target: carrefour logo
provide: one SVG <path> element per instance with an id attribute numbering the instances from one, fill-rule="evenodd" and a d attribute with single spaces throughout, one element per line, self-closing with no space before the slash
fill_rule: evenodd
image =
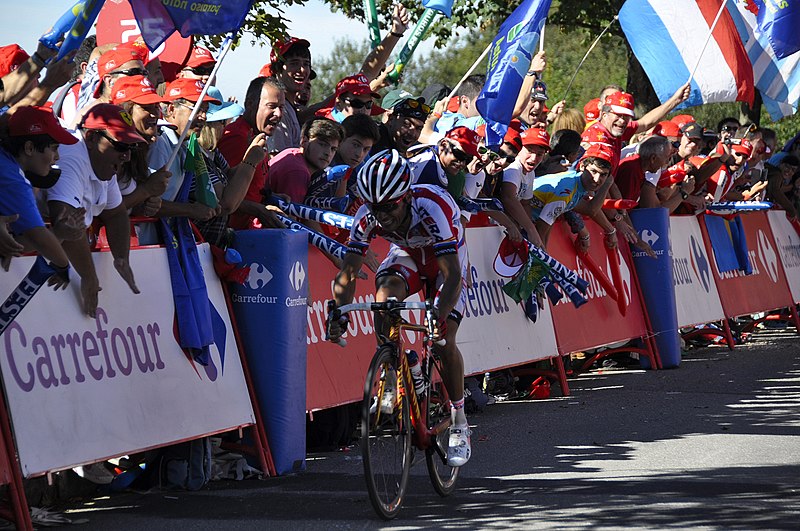
<path id="1" fill-rule="evenodd" d="M 246 281 L 248 286 L 252 290 L 260 289 L 268 284 L 273 277 L 272 273 L 263 264 L 253 263 L 250 266 L 250 272 Z"/>
<path id="2" fill-rule="evenodd" d="M 641 239 L 652 247 L 654 246 L 659 239 L 659 235 L 655 232 L 649 229 L 644 229 L 646 230 L 642 230 L 640 235 Z"/>
<path id="3" fill-rule="evenodd" d="M 700 244 L 692 234 L 689 241 L 689 245 L 691 252 L 690 256 L 692 269 L 706 292 L 710 292 L 710 266 L 707 258 Z"/>
<path id="4" fill-rule="evenodd" d="M 292 267 L 289 274 L 289 279 L 291 284 L 295 291 L 300 291 L 303 285 L 304 281 L 306 277 L 306 273 L 304 268 L 301 262 L 297 261 Z"/>
<path id="5" fill-rule="evenodd" d="M 762 230 L 759 230 L 757 236 L 759 257 L 764 269 L 769 277 L 774 283 L 778 283 L 778 270 L 777 255 L 775 250 L 771 243 Z"/>

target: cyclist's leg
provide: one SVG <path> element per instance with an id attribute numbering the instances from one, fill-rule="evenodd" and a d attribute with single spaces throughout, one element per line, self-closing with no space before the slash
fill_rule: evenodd
<path id="1" fill-rule="evenodd" d="M 397 300 L 405 300 L 409 294 L 419 291 L 422 285 L 416 263 L 412 257 L 405 251 L 396 246 L 392 246 L 389 253 L 379 267 L 376 273 L 376 302 L 383 302 L 394 296 Z M 388 336 L 387 322 L 380 314 L 376 314 L 375 319 L 376 337 L 380 343 L 380 336 Z"/>

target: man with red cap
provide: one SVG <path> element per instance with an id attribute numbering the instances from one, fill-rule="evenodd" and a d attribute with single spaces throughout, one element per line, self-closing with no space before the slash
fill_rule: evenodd
<path id="1" fill-rule="evenodd" d="M 171 175 L 166 191 L 162 195 L 162 204 L 158 214 L 160 217 L 185 216 L 195 220 L 206 221 L 218 213 L 215 209 L 201 203 L 180 203 L 175 201 L 184 180 L 184 163 L 187 155 L 186 139 L 170 168 L 165 167 L 177 145 L 181 134 L 188 126 L 189 132 L 199 134 L 206 122 L 209 102 L 220 105 L 220 101 L 206 94 L 200 103 L 199 110 L 190 125 L 189 120 L 193 108 L 200 98 L 203 87 L 202 81 L 184 77 L 176 79 L 166 86 L 164 98 L 167 102 L 164 117 L 173 127 L 162 127 L 161 134 L 151 148 L 148 155 L 148 164 L 152 172 L 163 169 L 170 171 Z"/>
<path id="2" fill-rule="evenodd" d="M 520 134 L 522 147 L 515 160 L 504 170 L 499 197 L 508 216 L 512 218 L 527 235 L 528 240 L 541 246 L 542 242 L 530 217 L 529 202 L 532 196 L 532 188 L 534 180 L 534 170 L 550 150 L 550 138 L 545 129 L 537 128 L 529 128 Z"/>
<path id="3" fill-rule="evenodd" d="M 368 78 L 363 74 L 357 74 L 342 79 L 337 83 L 334 98 L 334 103 L 332 107 L 320 109 L 316 112 L 316 116 L 332 119 L 340 123 L 348 116 L 360 113 L 375 116 L 381 114 L 385 111 L 372 100 L 381 96 L 372 90 Z"/>
<path id="4" fill-rule="evenodd" d="M 517 156 L 522 149 L 521 124 L 520 120 L 512 120 L 500 146 L 494 152 L 485 146 L 485 125 L 480 126 L 477 131 L 481 138 L 481 142 L 478 147 L 478 156 L 467 168 L 469 172 L 466 179 L 465 193 L 469 197 L 476 197 L 480 194 L 486 197 L 499 197 L 503 174 L 504 170 L 515 161 Z"/>
<path id="5" fill-rule="evenodd" d="M 469 162 L 478 155 L 479 135 L 473 130 L 463 126 L 458 126 L 447 132 L 443 138 L 435 145 L 423 147 L 422 151 L 409 158 L 413 184 L 428 184 L 437 185 L 449 191 L 453 197 L 459 197 L 464 186 L 464 172 Z"/>
<path id="6" fill-rule="evenodd" d="M 266 77 L 273 76 L 282 82 L 285 87 L 285 102 L 282 108 L 281 119 L 272 135 L 267 138 L 267 145 L 270 153 L 276 153 L 288 148 L 299 148 L 301 138 L 301 126 L 297 113 L 301 104 L 298 97 L 304 89 L 306 84 L 315 78 L 316 74 L 313 70 L 310 49 L 310 44 L 308 40 L 292 37 L 284 41 L 276 41 L 273 45 L 270 55 L 270 63 L 264 66 L 259 74 Z"/>
<path id="7" fill-rule="evenodd" d="M 199 80 L 205 84 L 214 84 L 214 80 L 209 79 L 216 64 L 216 60 L 208 49 L 198 46 L 194 46 L 186 63 L 178 74 L 177 78 L 183 78 L 195 80 Z"/>
<path id="8" fill-rule="evenodd" d="M 559 216 L 572 210 L 597 220 L 606 233 L 609 246 L 613 248 L 616 244 L 616 232 L 610 223 L 601 212 L 602 205 L 612 181 L 610 177 L 611 162 L 613 155 L 611 148 L 604 145 L 596 145 L 588 148 L 578 163 L 578 170 L 559 173 L 536 178 L 531 189 L 531 216 L 534 221 L 537 232 L 546 247 L 551 227 Z M 589 241 L 589 231 L 584 227 L 578 234 L 578 240 L 588 251 Z"/>
<path id="9" fill-rule="evenodd" d="M 742 198 L 727 197 L 733 189 L 734 185 L 742 179 L 746 179 L 745 175 L 746 163 L 752 152 L 752 144 L 747 138 L 743 138 L 738 141 L 740 142 L 724 147 L 730 150 L 730 159 L 719 168 L 708 180 L 706 184 L 706 188 L 711 200 L 715 202 L 733 200 Z"/>
<path id="10" fill-rule="evenodd" d="M 10 225 L 11 232 L 20 242 L 6 232 L 6 222 L 1 223 L 2 243 L 0 255 L 4 261 L 31 249 L 48 259 L 57 272 L 51 284 L 64 287 L 68 281 L 69 260 L 56 236 L 46 227 L 38 208 L 32 187 L 45 188 L 51 186 L 58 177 L 58 172 L 53 171 L 52 166 L 59 158 L 59 144 L 74 145 L 78 140 L 61 127 L 48 107 L 20 107 L 10 116 L 8 124 L 8 137 L 4 139 L 0 153 L 0 216 L 10 216 L 13 220 Z M 73 220 L 73 224 L 83 228 L 82 215 L 79 220 Z"/>
<path id="11" fill-rule="evenodd" d="M 131 43 L 117 45 L 104 53 L 98 58 L 97 67 L 97 73 L 100 81 L 94 92 L 93 97 L 102 102 L 111 102 L 111 87 L 117 79 L 123 76 L 132 76 L 136 75 L 147 76 L 148 72 L 145 67 L 147 49 L 143 51 L 141 46 L 136 46 Z"/>
<path id="12" fill-rule="evenodd" d="M 144 139 L 137 133 L 131 118 L 121 107 L 106 103 L 99 103 L 90 109 L 81 122 L 76 134 L 79 142 L 62 147 L 59 164 L 63 173 L 55 185 L 47 191 L 47 200 L 54 231 L 58 234 L 70 227 L 63 227 L 63 220 L 68 220 L 82 211 L 86 228 L 90 227 L 95 218 L 99 218 L 105 226 L 109 245 L 114 259 L 114 266 L 133 292 L 139 293 L 128 259 L 130 247 L 130 221 L 115 177 L 122 165 L 130 159 L 131 150 L 137 144 L 144 143 Z M 83 234 L 75 239 L 64 240 L 62 244 L 74 268 L 81 278 L 81 290 L 83 311 L 94 318 L 98 303 L 98 293 L 101 289 L 91 256 L 88 238 Z"/>

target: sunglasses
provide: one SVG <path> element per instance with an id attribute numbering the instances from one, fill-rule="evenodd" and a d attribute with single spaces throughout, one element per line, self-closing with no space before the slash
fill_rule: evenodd
<path id="1" fill-rule="evenodd" d="M 373 101 L 371 100 L 365 102 L 357 99 L 347 98 L 343 100 L 354 109 L 360 109 L 362 108 L 371 109 L 373 105 Z"/>
<path id="2" fill-rule="evenodd" d="M 373 213 L 381 213 L 386 214 L 394 212 L 402 202 L 405 196 L 401 196 L 401 197 L 393 201 L 386 202 L 373 204 L 368 204 L 369 210 Z"/>
<path id="3" fill-rule="evenodd" d="M 117 152 L 122 153 L 126 153 L 130 152 L 133 147 L 132 144 L 125 143 L 117 141 L 110 137 L 109 135 L 102 131 L 97 132 L 108 141 Z"/>
<path id="4" fill-rule="evenodd" d="M 199 76 L 207 76 L 212 74 L 213 70 L 213 66 L 208 66 L 204 67 L 187 67 L 182 70 L 188 70 Z"/>
<path id="5" fill-rule="evenodd" d="M 424 120 L 429 116 L 432 110 L 430 106 L 416 99 L 407 99 L 395 106 L 394 113 L 419 119 Z"/>
<path id="6" fill-rule="evenodd" d="M 180 100 L 173 102 L 176 104 L 184 107 L 190 109 L 194 109 L 194 103 L 188 101 L 181 101 Z M 207 103 L 200 106 L 198 110 L 197 114 L 208 114 L 209 110 L 209 106 Z"/>
<path id="7" fill-rule="evenodd" d="M 503 162 L 510 163 L 514 161 L 517 155 L 511 155 L 503 153 L 495 152 L 491 150 L 487 147 L 481 144 L 478 148 L 478 154 L 481 156 L 485 156 L 489 158 L 489 162 Z"/>
<path id="8" fill-rule="evenodd" d="M 146 69 L 142 68 L 131 68 L 133 69 L 122 70 L 118 70 L 110 72 L 111 75 L 119 74 L 127 76 L 134 76 L 139 75 L 146 76 L 150 73 Z"/>
<path id="9" fill-rule="evenodd" d="M 728 125 L 721 127 L 721 132 L 734 132 L 738 130 L 738 127 L 736 126 Z"/>
<path id="10" fill-rule="evenodd" d="M 672 147 L 676 149 L 679 149 L 680 145 L 680 141 L 674 141 L 672 142 L 671 143 Z"/>
<path id="11" fill-rule="evenodd" d="M 469 163 L 473 158 L 472 156 L 458 148 L 454 146 L 452 142 L 448 140 L 447 145 L 450 151 L 457 161 L 465 163 Z"/>

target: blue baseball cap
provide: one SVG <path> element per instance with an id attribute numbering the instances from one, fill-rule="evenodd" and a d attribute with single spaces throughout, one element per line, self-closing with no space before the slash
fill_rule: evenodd
<path id="1" fill-rule="evenodd" d="M 225 101 L 219 89 L 214 86 L 208 87 L 207 95 L 220 101 L 220 104 L 209 103 L 209 106 L 206 121 L 213 122 L 226 120 L 238 117 L 244 112 L 244 108 L 236 102 Z"/>

